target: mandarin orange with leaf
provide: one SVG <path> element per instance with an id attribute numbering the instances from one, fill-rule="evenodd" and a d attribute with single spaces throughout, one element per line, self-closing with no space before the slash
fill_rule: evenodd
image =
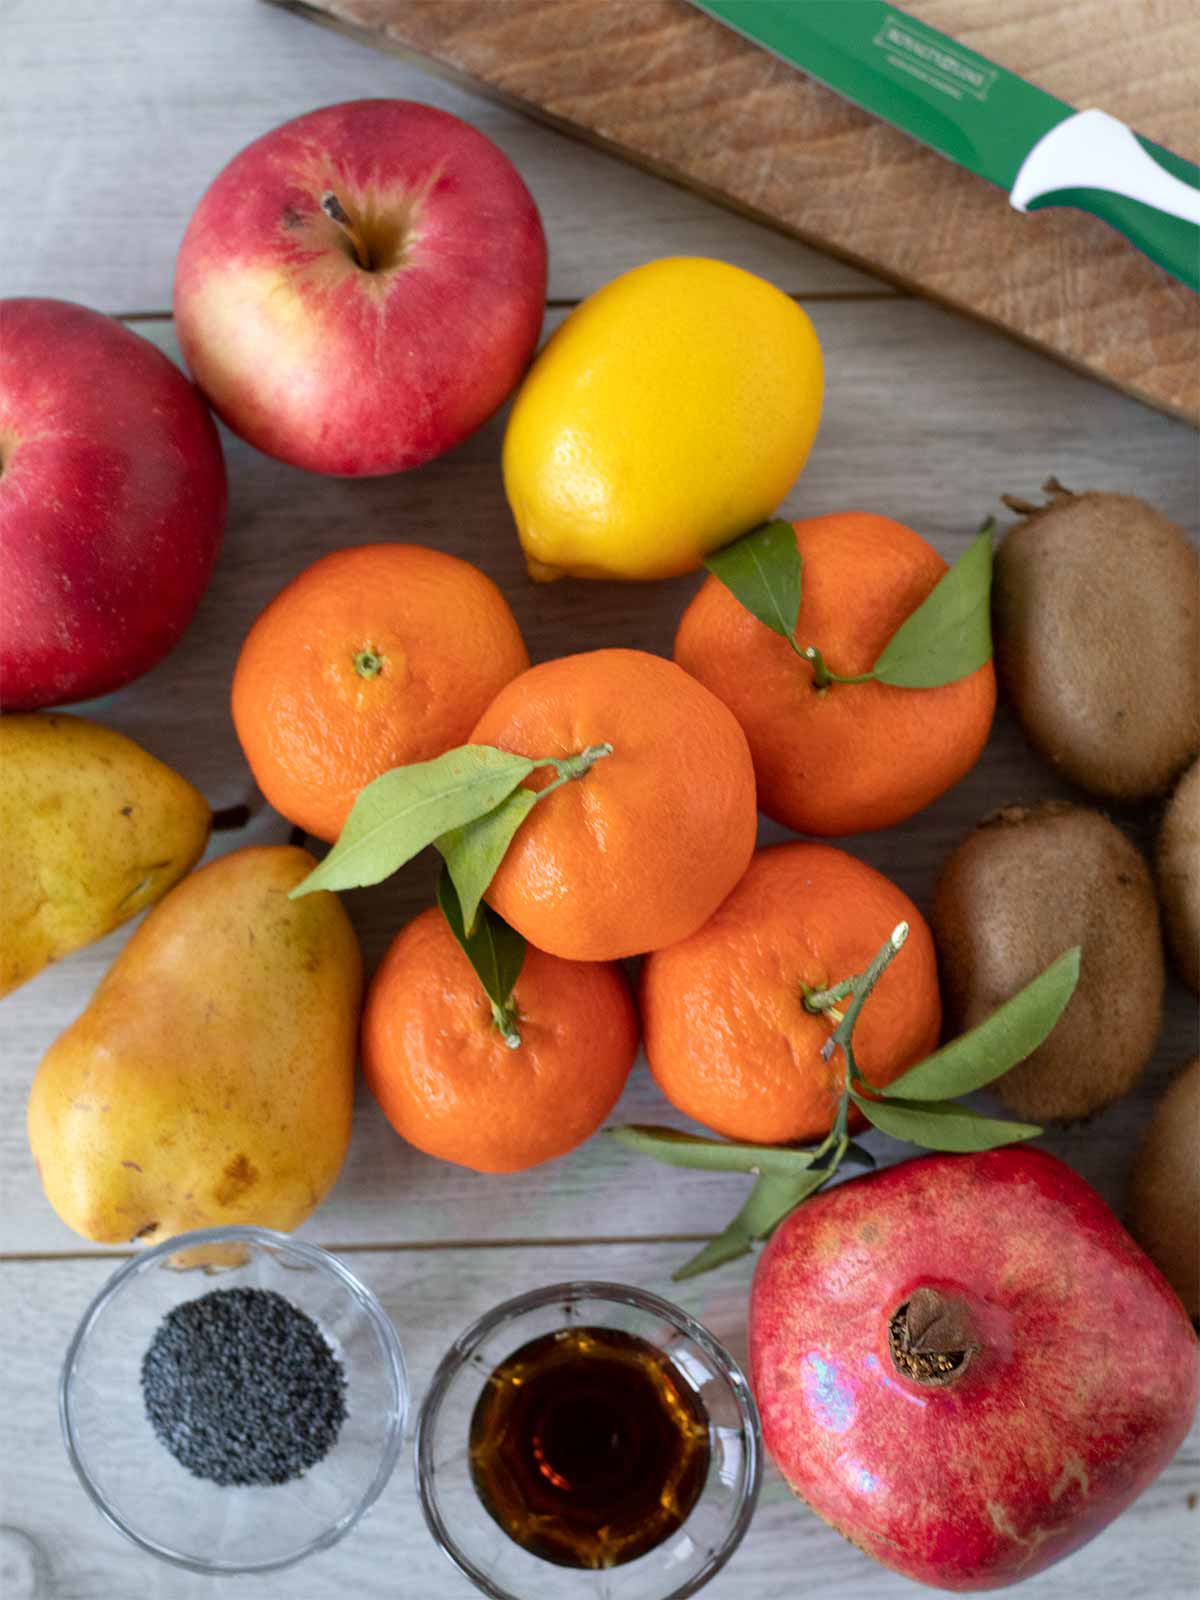
<path id="1" fill-rule="evenodd" d="M 839 1051 L 821 1054 L 851 999 L 850 992 L 821 1010 L 810 1010 L 811 998 L 866 969 L 899 922 L 909 924 L 908 940 L 882 976 L 859 1017 L 855 1038 L 857 1065 L 871 1083 L 881 1088 L 931 1051 L 939 1040 L 941 1009 L 934 947 L 929 927 L 909 897 L 882 874 L 840 849 L 821 843 L 794 842 L 759 850 L 741 881 L 712 917 L 691 937 L 649 956 L 642 969 L 640 997 L 645 1051 L 654 1077 L 670 1102 L 696 1121 L 733 1140 L 770 1144 L 810 1140 L 828 1133 L 841 1096 L 845 1068 Z"/>
<path id="2" fill-rule="evenodd" d="M 574 756 L 600 745 L 612 747 L 580 777 L 566 782 L 538 802 L 513 837 L 485 898 L 533 946 L 575 960 L 612 960 L 672 944 L 700 927 L 738 881 L 753 852 L 757 821 L 753 767 L 745 737 L 728 707 L 678 666 L 658 656 L 631 649 L 604 649 L 539 664 L 506 685 L 476 725 L 470 741 L 537 758 Z M 539 769 L 526 780 L 527 788 L 543 789 L 553 780 L 552 770 Z"/>
<path id="3" fill-rule="evenodd" d="M 396 766 L 432 759 L 465 741 L 473 724 L 501 687 L 526 668 L 530 660 L 517 624 L 499 588 L 475 566 L 448 554 L 414 544 L 375 544 L 333 552 L 314 562 L 277 595 L 255 621 L 243 645 L 234 676 L 231 708 L 238 737 L 260 789 L 279 813 L 317 838 L 335 840 L 361 788 Z"/>
<path id="4" fill-rule="evenodd" d="M 638 1021 L 626 977 L 616 964 L 564 961 L 529 946 L 512 992 L 517 1043 L 510 1046 L 494 1020 L 492 1006 L 440 910 L 430 908 L 408 924 L 394 940 L 370 986 L 363 1019 L 362 1050 L 365 1078 L 392 1126 L 411 1144 L 431 1155 L 483 1172 L 508 1172 L 527 1168 L 571 1151 L 599 1128 L 619 1098 L 638 1048 Z"/>
<path id="5" fill-rule="evenodd" d="M 753 755 L 761 810 L 797 832 L 833 837 L 885 828 L 909 818 L 961 779 L 978 759 L 990 731 L 997 692 L 991 659 L 959 679 L 932 687 L 905 687 L 877 681 L 837 682 L 819 688 L 819 671 L 782 637 L 754 617 L 715 576 L 709 576 L 683 615 L 674 645 L 675 660 L 730 707 L 745 732 Z M 801 647 L 816 646 L 829 670 L 846 679 L 869 673 L 889 640 L 947 574 L 947 564 L 920 534 L 885 516 L 850 511 L 794 523 L 802 565 L 802 589 L 794 636 Z"/>

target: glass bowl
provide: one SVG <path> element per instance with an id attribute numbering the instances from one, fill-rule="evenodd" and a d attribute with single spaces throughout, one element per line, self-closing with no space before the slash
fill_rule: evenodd
<path id="1" fill-rule="evenodd" d="M 416 1432 L 416 1468 L 421 1508 L 434 1539 L 465 1575 L 492 1600 L 680 1600 L 699 1591 L 731 1557 L 751 1521 L 761 1481 L 762 1451 L 757 1411 L 748 1384 L 733 1358 L 704 1327 L 676 1306 L 650 1293 L 602 1281 L 556 1284 L 509 1301 L 481 1317 L 458 1338 L 441 1361 L 421 1409 Z M 612 1329 L 639 1337 L 660 1348 L 697 1393 L 708 1417 L 710 1455 L 706 1479 L 687 1519 L 658 1546 L 626 1564 L 590 1569 L 561 1566 L 536 1556 L 509 1537 L 482 1505 L 473 1482 L 468 1446 L 473 1411 L 492 1372 L 515 1351 L 539 1337 L 572 1326 Z"/>
<path id="2" fill-rule="evenodd" d="M 285 1567 L 336 1542 L 348 1532 L 383 1491 L 398 1458 L 408 1401 L 407 1379 L 402 1349 L 391 1321 L 372 1292 L 326 1250 L 258 1227 L 229 1227 L 187 1233 L 165 1241 L 121 1265 L 89 1306 L 68 1348 L 60 1381 L 59 1410 L 67 1451 L 84 1488 L 103 1515 L 139 1547 L 169 1562 L 205 1574 L 263 1572 Z M 216 1288 L 274 1289 L 315 1321 L 345 1369 L 347 1415 L 332 1450 L 302 1476 L 282 1485 L 223 1487 L 189 1473 L 158 1440 L 145 1413 L 140 1380 L 141 1359 L 167 1311 Z M 171 1262 L 184 1250 L 233 1264 L 184 1267 Z"/>

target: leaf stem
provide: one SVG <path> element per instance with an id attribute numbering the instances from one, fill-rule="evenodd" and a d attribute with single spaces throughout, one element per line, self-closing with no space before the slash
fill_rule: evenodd
<path id="1" fill-rule="evenodd" d="M 861 1009 L 886 969 L 904 944 L 909 934 L 909 924 L 900 922 L 864 972 L 840 986 L 846 992 L 846 984 L 853 988 L 853 998 L 848 1009 L 823 1047 L 821 1054 L 826 1061 L 830 1060 L 835 1049 L 840 1045 L 845 1059 L 845 1070 L 842 1090 L 827 1145 L 837 1145 L 837 1155 L 830 1163 L 830 1171 L 835 1170 L 844 1153 L 848 1138 L 848 1116 L 854 1084 L 865 1082 L 855 1059 L 852 1035 Z"/>
<path id="2" fill-rule="evenodd" d="M 861 975 L 856 974 L 828 988 L 816 990 L 802 984 L 802 1002 L 806 1010 L 812 1013 L 823 1013 L 832 1011 L 837 1002 L 852 992 Z M 843 1020 L 840 1013 L 835 1020 Z"/>
<path id="3" fill-rule="evenodd" d="M 564 784 L 582 777 L 589 771 L 596 761 L 614 752 L 611 743 L 604 742 L 587 748 L 570 757 L 560 759 L 552 758 L 537 762 L 536 766 L 553 766 L 559 776 L 537 793 L 537 799 L 541 800 Z"/>
<path id="4" fill-rule="evenodd" d="M 848 1120 L 851 1092 L 855 1084 L 864 1081 L 855 1058 L 852 1037 L 857 1018 L 866 1000 L 890 963 L 906 941 L 909 931 L 908 923 L 900 922 L 866 970 L 824 990 L 804 990 L 803 1003 L 807 1010 L 818 1013 L 831 1013 L 838 1023 L 820 1053 L 827 1062 L 840 1044 L 845 1058 L 845 1073 L 842 1091 L 829 1136 L 819 1149 L 820 1156 L 836 1144 L 840 1149 L 830 1165 L 832 1171 L 841 1159 L 848 1136 Z M 834 1010 L 834 1002 L 852 994 L 851 1004 L 844 1014 Z"/>
<path id="5" fill-rule="evenodd" d="M 835 672 L 827 666 L 821 651 L 814 645 L 800 647 L 793 636 L 790 641 L 795 652 L 803 659 L 810 663 L 813 669 L 813 686 L 819 691 L 827 689 L 832 683 L 851 684 L 869 681 L 874 678 L 873 670 L 856 675 L 842 675 Z"/>
<path id="6" fill-rule="evenodd" d="M 839 1044 L 852 1059 L 851 1038 L 859 1013 L 886 969 L 905 943 L 909 933 L 909 925 L 902 921 L 896 927 L 864 973 L 852 980 L 854 996 L 845 1016 L 822 1048 L 822 1057 L 828 1061 Z"/>
<path id="7" fill-rule="evenodd" d="M 522 1043 L 521 1037 L 516 1025 L 517 1012 L 512 1005 L 499 1006 L 493 999 L 491 1005 L 493 1021 L 500 1033 L 506 1046 L 510 1049 L 518 1049 Z"/>

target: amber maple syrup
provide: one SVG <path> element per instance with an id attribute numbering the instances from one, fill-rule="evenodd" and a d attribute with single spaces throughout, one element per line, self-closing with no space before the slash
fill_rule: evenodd
<path id="1" fill-rule="evenodd" d="M 702 1492 L 710 1465 L 708 1416 L 700 1396 L 662 1350 L 635 1335 L 599 1327 L 567 1327 L 522 1345 L 492 1373 L 473 1412 L 470 1434 L 470 1470 L 482 1504 L 509 1537 L 536 1556 L 561 1566 L 604 1569 L 632 1561 L 658 1546 L 684 1523 Z"/>

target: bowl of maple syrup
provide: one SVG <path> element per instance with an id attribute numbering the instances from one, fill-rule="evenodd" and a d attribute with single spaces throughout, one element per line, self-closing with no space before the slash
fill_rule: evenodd
<path id="1" fill-rule="evenodd" d="M 761 1481 L 762 1448 L 755 1402 L 739 1366 L 712 1334 L 681 1309 L 652 1294 L 616 1283 L 574 1282 L 549 1286 L 500 1305 L 466 1330 L 443 1357 L 422 1407 L 416 1434 L 417 1479 L 423 1514 L 434 1538 L 464 1574 L 491 1600 L 683 1600 L 706 1584 L 731 1556 L 750 1523 Z"/>

